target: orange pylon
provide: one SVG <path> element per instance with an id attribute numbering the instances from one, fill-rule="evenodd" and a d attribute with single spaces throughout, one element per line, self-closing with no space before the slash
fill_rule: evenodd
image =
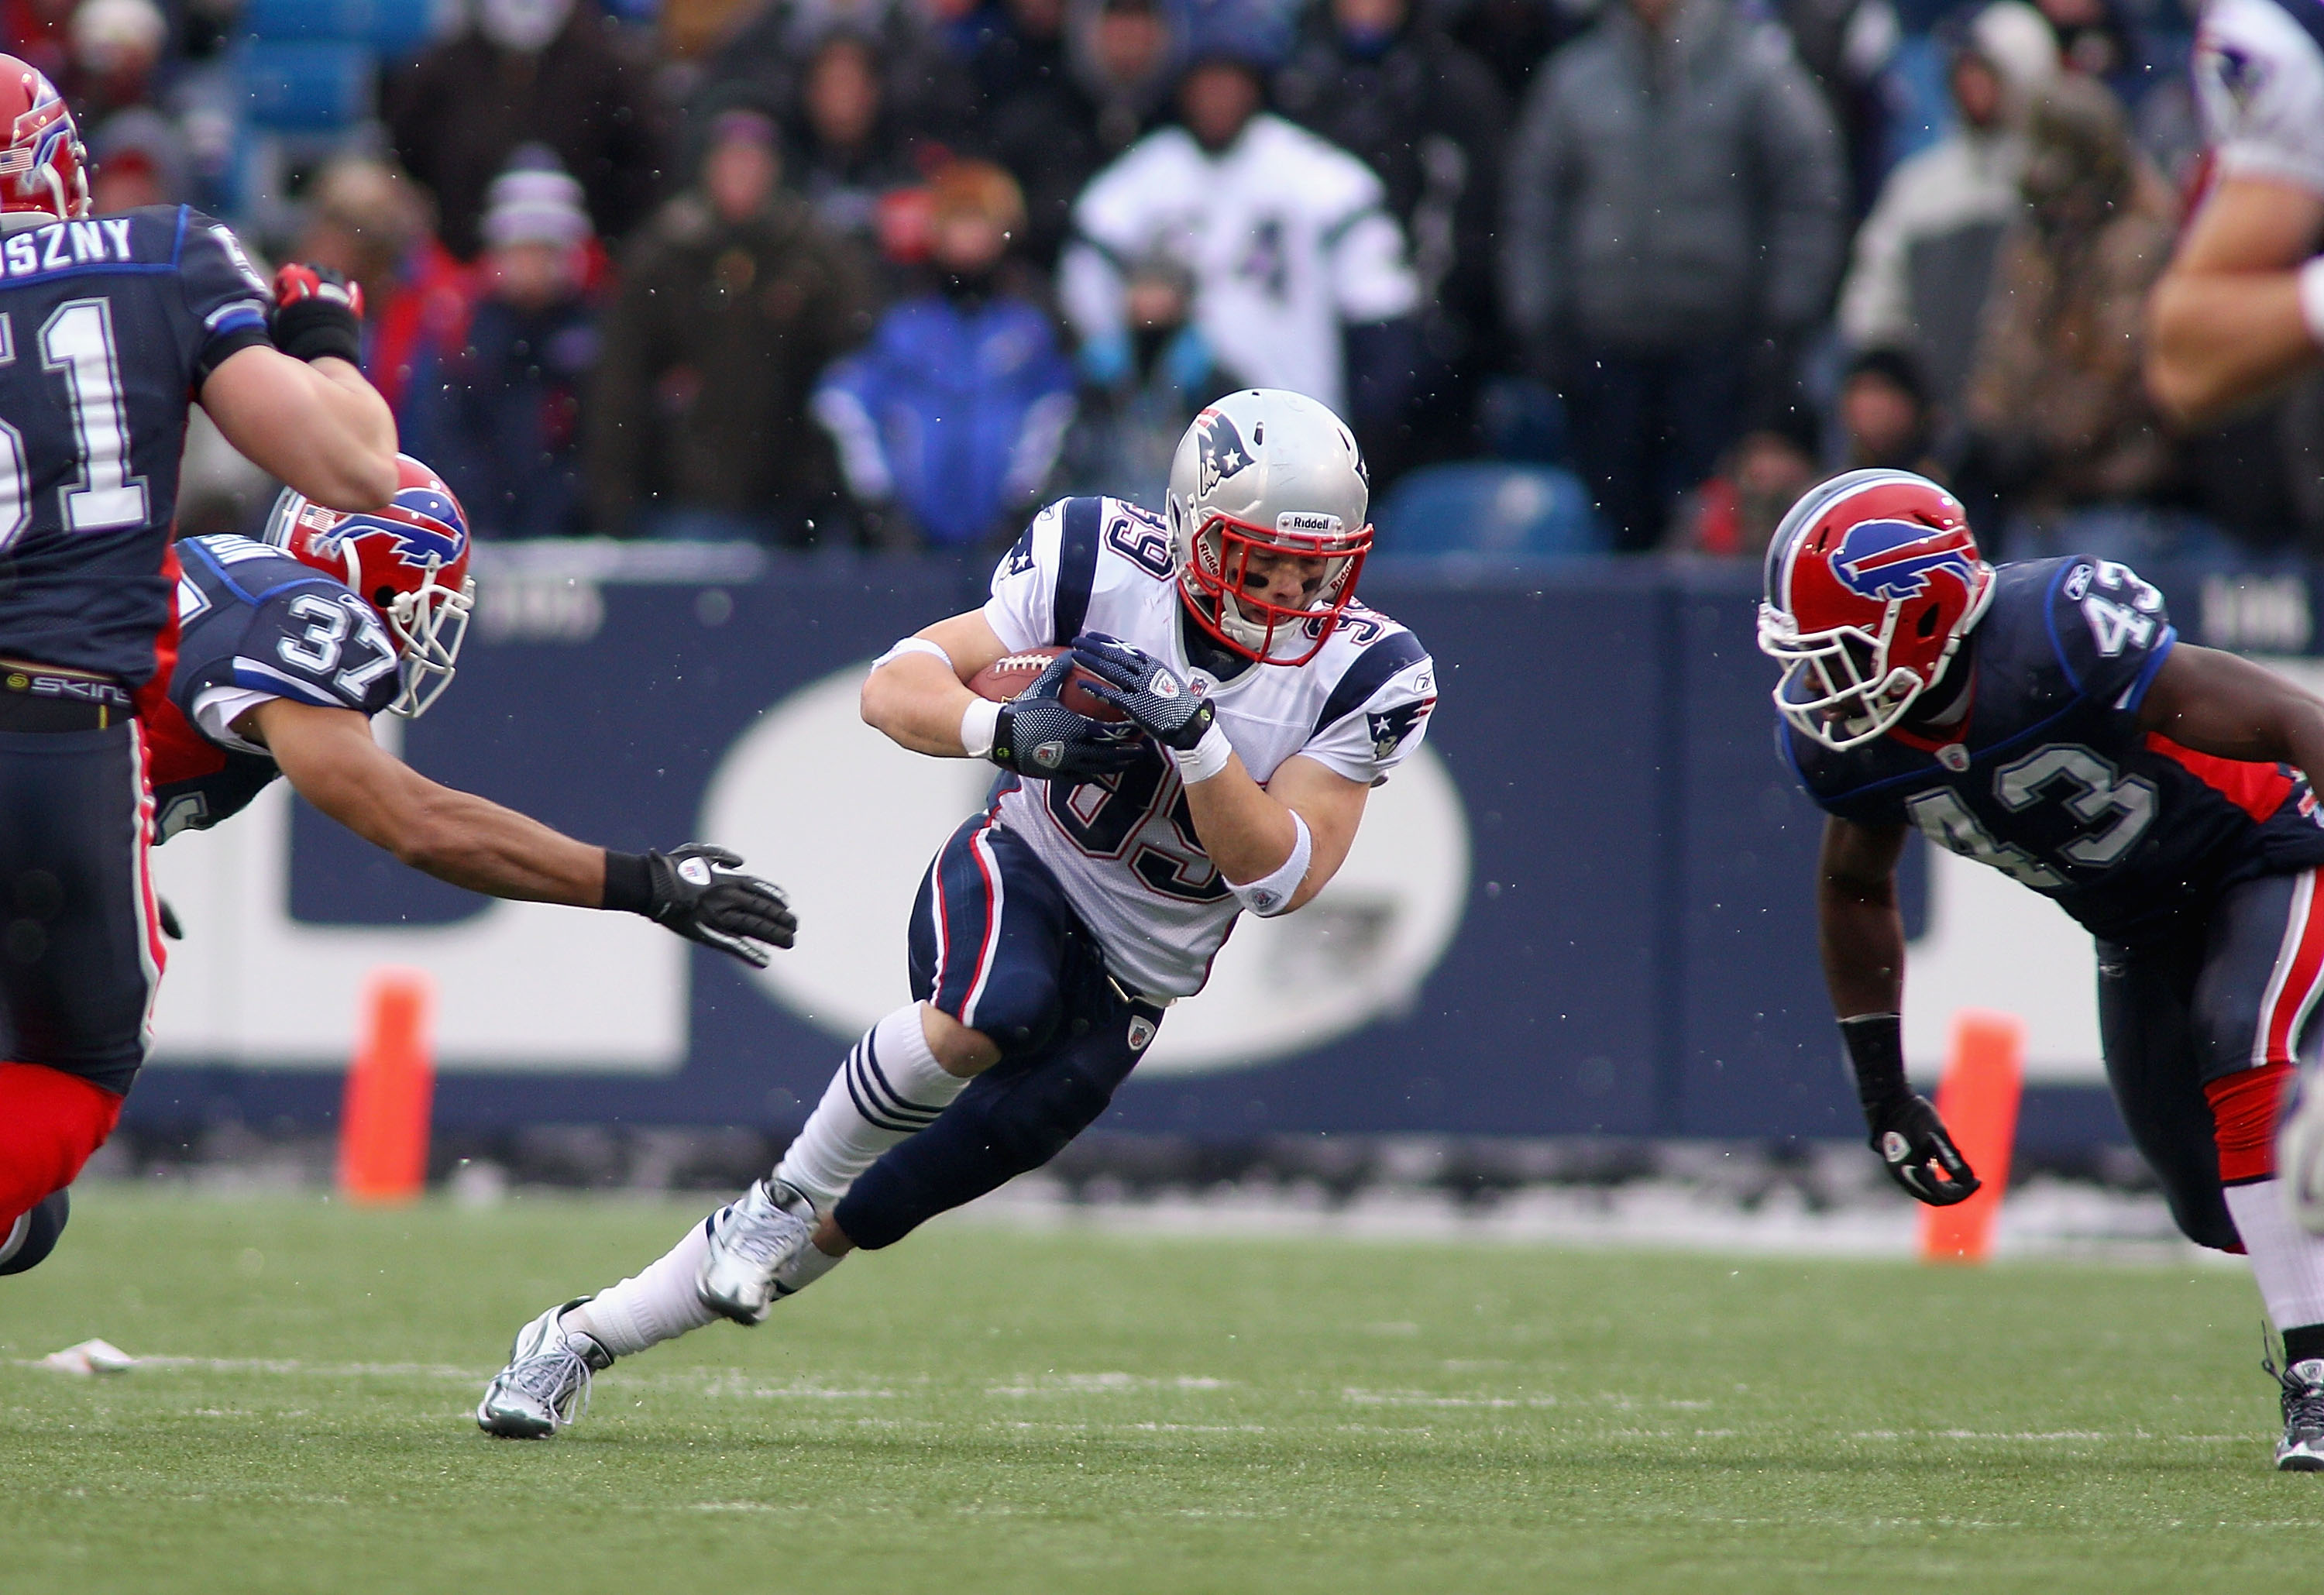
<path id="1" fill-rule="evenodd" d="M 1958 1205 L 1925 1208 L 1922 1215 L 1921 1256 L 1927 1262 L 1980 1263 L 1988 1258 L 2007 1181 L 2021 1096 L 2024 1037 L 2023 1022 L 2011 1014 L 1965 1009 L 1955 1015 L 1951 1055 L 1934 1103 L 1959 1148 L 1981 1183 L 1978 1193 Z"/>
<path id="2" fill-rule="evenodd" d="M 374 972 L 364 996 L 365 1028 L 347 1076 L 340 1131 L 338 1180 L 340 1190 L 355 1203 L 381 1204 L 416 1200 L 424 1187 L 433 1089 L 429 1024 L 433 1002 L 433 982 L 427 972 L 386 966 Z"/>

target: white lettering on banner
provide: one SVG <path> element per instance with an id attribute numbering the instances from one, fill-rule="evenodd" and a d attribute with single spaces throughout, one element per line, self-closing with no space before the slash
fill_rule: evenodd
<path id="1" fill-rule="evenodd" d="M 372 970 L 389 963 L 426 968 L 437 981 L 437 1066 L 445 1071 L 659 1074 L 676 1072 L 687 1057 L 688 989 L 685 944 L 636 917 L 532 903 L 498 902 L 458 924 L 401 927 L 318 926 L 289 917 L 291 795 L 279 780 L 218 830 L 184 833 L 152 854 L 156 887 L 180 914 L 188 939 L 172 944 L 155 1014 L 156 1065 L 226 1061 L 254 1068 L 343 1068 L 354 1042 L 360 994 Z"/>
<path id="2" fill-rule="evenodd" d="M 1915 1080 L 1932 1083 L 1943 1070 L 1953 1012 L 1966 1006 L 1998 1010 L 2017 1015 L 2026 1025 L 2025 1077 L 2037 1083 L 2092 1083 L 2103 1081 L 2095 998 L 2096 976 L 2092 938 L 2053 903 L 1984 863 L 1933 847 L 1928 853 L 1930 870 L 1927 926 L 1908 951 L 1904 1014 L 1907 1059 Z M 2324 693 L 2324 659 L 2276 657 L 2256 659 L 2311 692 Z"/>
<path id="3" fill-rule="evenodd" d="M 731 749 L 709 786 L 700 832 L 738 850 L 785 888 L 802 921 L 800 944 L 755 977 L 776 1000 L 839 1038 L 852 1038 L 909 998 L 904 965 L 908 917 L 929 862 L 950 831 L 983 802 L 995 771 L 982 761 L 928 760 L 899 748 L 862 723 L 858 705 L 865 665 L 853 665 L 798 692 L 763 715 Z M 1173 1007 L 1140 1070 L 1150 1075 L 1198 1074 L 1247 1067 L 1313 1046 L 1407 1008 L 1451 942 L 1468 899 L 1470 842 L 1461 799 L 1443 763 L 1426 745 L 1369 798 L 1364 823 L 1348 860 L 1329 887 L 1297 915 L 1242 921 L 1218 957 L 1206 991 Z"/>

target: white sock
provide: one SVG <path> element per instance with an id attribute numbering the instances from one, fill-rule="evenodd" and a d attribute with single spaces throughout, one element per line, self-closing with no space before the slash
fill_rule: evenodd
<path id="1" fill-rule="evenodd" d="M 718 1316 L 700 1301 L 696 1287 L 697 1275 L 708 1244 L 705 1222 L 696 1222 L 669 1251 L 636 1275 L 607 1289 L 566 1314 L 560 1322 L 588 1335 L 614 1357 L 630 1355 L 711 1323 Z"/>
<path id="2" fill-rule="evenodd" d="M 826 1214 L 856 1178 L 884 1152 L 934 1120 L 968 1083 L 941 1068 L 927 1042 L 918 1003 L 893 1011 L 878 1022 L 851 1051 L 808 1120 L 773 1172 L 775 1177 L 807 1195 L 819 1214 Z"/>
<path id="3" fill-rule="evenodd" d="M 2225 1198 L 2246 1251 L 2265 1307 L 2277 1330 L 2324 1323 L 2324 1241 L 2295 1226 L 2286 1208 L 2280 1180 L 2270 1179 L 2226 1187 Z"/>

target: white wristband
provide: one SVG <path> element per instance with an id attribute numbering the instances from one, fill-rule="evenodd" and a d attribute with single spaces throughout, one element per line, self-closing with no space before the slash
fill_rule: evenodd
<path id="1" fill-rule="evenodd" d="M 2320 347 L 2324 347 L 2324 255 L 2308 260 L 2297 274 L 2298 297 L 2301 314 L 2311 341 Z"/>
<path id="2" fill-rule="evenodd" d="M 872 668 L 875 670 L 908 654 L 918 653 L 930 655 L 943 661 L 949 669 L 956 669 L 948 653 L 939 645 L 927 639 L 917 637 L 908 637 L 899 641 L 872 662 Z"/>
<path id="3" fill-rule="evenodd" d="M 1289 857 L 1273 872 L 1260 880 L 1240 885 L 1227 882 L 1231 890 L 1249 911 L 1260 917 L 1272 917 L 1286 912 L 1306 873 L 1312 856 L 1312 837 L 1307 825 L 1295 809 L 1290 813 L 1295 825 L 1295 839 Z"/>
<path id="4" fill-rule="evenodd" d="M 971 757 L 982 758 L 990 754 L 996 738 L 998 717 L 1002 705 L 999 703 L 978 696 L 964 711 L 959 732 L 960 740 L 965 752 Z"/>
<path id="5" fill-rule="evenodd" d="M 1234 751 L 1223 731 L 1214 722 L 1193 750 L 1170 750 L 1172 759 L 1184 783 L 1191 785 L 1208 779 L 1222 772 Z"/>

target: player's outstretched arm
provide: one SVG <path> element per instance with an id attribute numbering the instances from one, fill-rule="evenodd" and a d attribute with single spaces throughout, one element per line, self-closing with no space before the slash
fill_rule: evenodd
<path id="1" fill-rule="evenodd" d="M 306 362 L 268 347 L 254 346 L 235 352 L 218 365 L 201 387 L 198 401 L 228 442 L 254 464 L 318 502 L 347 512 L 378 509 L 392 496 L 397 482 L 395 425 L 386 403 L 353 364 L 334 356 Z"/>
<path id="2" fill-rule="evenodd" d="M 1912 1093 L 1904 1070 L 1900 1019 L 1905 940 L 1895 888 L 1895 871 L 1905 837 L 1904 826 L 1864 826 L 1835 816 L 1827 820 L 1819 864 L 1818 907 L 1820 945 L 1826 976 L 1873 1147 L 1891 1177 L 1914 1198 L 1930 1205 L 1950 1205 L 1974 1194 L 1980 1185 L 1931 1103 Z"/>
<path id="3" fill-rule="evenodd" d="M 907 749 L 937 757 L 972 758 L 961 737 L 964 715 L 981 699 L 964 683 L 1010 652 L 982 612 L 976 609 L 935 623 L 898 647 L 867 677 L 860 702 L 863 721 Z M 928 645 L 925 650 L 914 650 L 913 641 Z"/>
<path id="4" fill-rule="evenodd" d="M 767 954 L 756 943 L 789 947 L 797 924 L 779 891 L 764 881 L 736 872 L 738 855 L 697 844 L 641 855 L 619 854 L 574 840 L 522 814 L 429 780 L 376 745 L 367 719 L 357 712 L 272 698 L 235 721 L 236 733 L 263 742 L 294 788 L 324 813 L 410 866 L 453 884 L 499 898 L 638 912 L 679 935 L 762 967 Z"/>
<path id="5" fill-rule="evenodd" d="M 2209 196 L 2149 299 L 2145 376 L 2150 393 L 2165 412 L 2184 425 L 2200 426 L 2269 392 L 2324 357 L 2317 333 L 2324 328 L 2302 310 L 2302 270 L 2324 233 L 2324 198 L 2291 184 L 2248 177 L 2229 177 Z M 2319 279 L 2314 296 L 2324 302 L 2324 279 Z"/>
<path id="6" fill-rule="evenodd" d="M 2284 763 L 2324 778 L 2324 702 L 2278 674 L 2235 655 L 2180 641 L 2172 648 L 2139 706 L 2139 725 L 2194 751 L 2226 759 Z"/>

